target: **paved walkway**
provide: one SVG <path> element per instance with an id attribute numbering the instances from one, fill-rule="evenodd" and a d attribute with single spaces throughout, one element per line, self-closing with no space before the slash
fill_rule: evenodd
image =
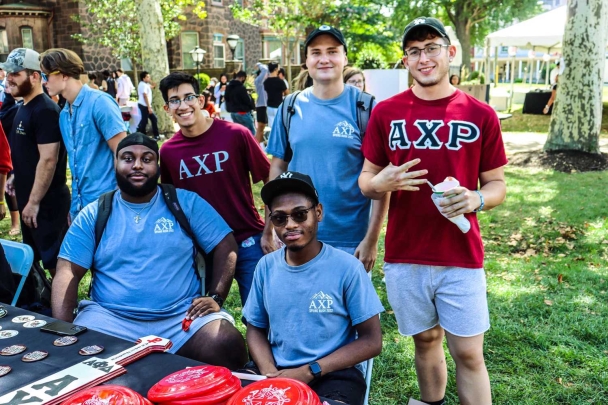
<path id="1" fill-rule="evenodd" d="M 542 149 L 546 140 L 547 134 L 534 133 L 503 132 L 503 139 L 506 151 L 508 154 L 512 153 L 537 150 Z M 600 138 L 600 148 L 601 152 L 608 153 L 608 138 Z"/>

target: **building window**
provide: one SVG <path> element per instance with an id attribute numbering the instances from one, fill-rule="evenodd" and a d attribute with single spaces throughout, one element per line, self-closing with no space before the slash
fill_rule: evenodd
<path id="1" fill-rule="evenodd" d="M 217 6 L 222 6 L 223 4 L 223 0 L 212 0 L 211 3 L 212 5 Z"/>
<path id="2" fill-rule="evenodd" d="M 196 65 L 192 58 L 192 56 L 190 53 L 195 47 L 199 45 L 199 34 L 196 32 L 181 32 L 181 43 L 182 63 L 183 69 L 195 69 Z"/>
<path id="3" fill-rule="evenodd" d="M 216 68 L 225 68 L 225 45 L 223 42 L 223 34 L 213 34 L 213 58 L 214 56 L 213 67 Z"/>
<path id="4" fill-rule="evenodd" d="M 287 65 L 288 63 L 286 57 L 287 51 L 280 41 L 273 37 L 268 37 L 264 39 L 264 56 L 265 58 L 278 61 L 281 65 Z M 301 43 L 298 39 L 296 43 L 292 42 L 291 61 L 291 65 L 296 65 L 300 63 L 300 47 Z"/>
<path id="5" fill-rule="evenodd" d="M 234 58 L 239 61 L 243 62 L 243 66 L 242 70 L 246 70 L 245 59 L 245 47 L 243 39 L 239 39 L 239 40 L 235 49 Z"/>
<path id="6" fill-rule="evenodd" d="M 22 29 L 21 27 L 22 42 L 22 46 L 23 48 L 34 49 L 33 40 L 33 33 L 32 28 L 28 27 L 23 27 Z"/>
<path id="7" fill-rule="evenodd" d="M 8 54 L 9 52 L 8 41 L 7 36 L 6 29 L 2 28 L 0 30 L 0 54 Z"/>

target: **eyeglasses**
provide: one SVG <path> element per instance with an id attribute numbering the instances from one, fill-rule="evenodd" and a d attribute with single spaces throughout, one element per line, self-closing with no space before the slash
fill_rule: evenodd
<path id="1" fill-rule="evenodd" d="M 418 60 L 420 57 L 423 50 L 427 57 L 434 57 L 439 55 L 442 47 L 448 47 L 451 45 L 430 44 L 423 48 L 414 48 L 416 47 L 411 48 L 407 51 L 405 51 L 405 55 L 409 60 L 414 61 Z"/>
<path id="2" fill-rule="evenodd" d="M 348 84 L 355 86 L 363 85 L 366 82 L 363 80 L 348 80 L 347 83 Z"/>
<path id="3" fill-rule="evenodd" d="M 286 226 L 289 218 L 290 218 L 297 223 L 301 223 L 306 221 L 308 217 L 308 212 L 312 209 L 316 207 L 314 205 L 307 209 L 296 210 L 289 214 L 279 213 L 275 214 L 271 214 L 269 217 L 274 226 L 278 227 L 282 227 Z"/>
<path id="4" fill-rule="evenodd" d="M 194 94 L 192 94 L 187 96 L 182 99 L 170 99 L 167 103 L 170 109 L 178 109 L 183 101 L 186 105 L 190 106 L 194 105 L 197 101 L 199 96 Z"/>

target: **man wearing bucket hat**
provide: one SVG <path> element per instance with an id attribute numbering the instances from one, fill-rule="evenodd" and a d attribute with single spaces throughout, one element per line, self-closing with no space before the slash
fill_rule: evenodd
<path id="1" fill-rule="evenodd" d="M 66 181 L 67 156 L 59 125 L 60 108 L 43 92 L 42 83 L 44 79 L 40 66 L 39 55 L 36 51 L 24 48 L 17 48 L 10 53 L 6 61 L 0 65 L 7 73 L 7 81 L 13 97 L 23 97 L 23 104 L 16 113 L 9 137 L 14 168 L 14 175 L 10 179 L 7 188 L 15 192 L 22 225 L 23 242 L 33 247 L 36 262 L 42 260 L 44 268 L 54 275 L 60 245 L 68 226 L 67 219 L 70 202 L 70 193 Z"/>
<path id="2" fill-rule="evenodd" d="M 236 258 L 236 244 L 231 230 L 213 208 L 195 193 L 179 189 L 175 190 L 179 206 L 191 228 L 191 236 L 181 227 L 182 222 L 167 205 L 165 196 L 159 185 L 158 144 L 143 133 L 134 133 L 123 139 L 117 146 L 115 167 L 118 190 L 110 196 L 111 211 L 100 240 L 96 246 L 96 223 L 107 199 L 92 202 L 75 218 L 62 244 L 56 276 L 53 282 L 52 305 L 54 317 L 131 341 L 152 334 L 172 340 L 173 346 L 169 351 L 204 362 L 233 369 L 241 367 L 247 359 L 244 339 L 234 326 L 234 319 L 221 306 L 229 291 L 233 277 Z M 208 296 L 201 297 L 202 282 L 195 270 L 193 238 L 208 255 L 213 251 L 213 269 L 208 287 Z M 78 306 L 78 314 L 74 320 L 73 311 L 77 306 L 78 284 L 89 268 L 94 269 L 90 300 L 82 300 Z M 192 321 L 189 328 L 181 326 L 185 316 Z"/>
<path id="3" fill-rule="evenodd" d="M 506 193 L 503 166 L 507 163 L 498 118 L 492 109 L 449 84 L 449 64 L 456 54 L 442 23 L 435 18 L 419 17 L 406 26 L 402 44 L 404 53 L 403 62 L 416 82 L 414 87 L 382 102 L 374 109 L 363 145 L 366 160 L 358 182 L 364 194 L 371 198 L 380 198 L 391 192 L 391 198 L 386 238 L 385 271 L 388 298 L 397 318 L 400 333 L 414 338 L 417 375 L 422 399 L 426 404 L 444 404 L 447 371 L 442 343 L 445 334 L 452 357 L 456 362 L 458 395 L 462 404 L 491 404 L 490 383 L 483 356 L 484 334 L 490 327 L 483 264 L 483 248 L 476 212 L 493 208 L 503 203 Z M 431 188 L 423 186 L 426 174 L 434 185 L 449 177 L 455 178 L 460 184 L 444 193 L 437 208 L 431 197 Z M 463 214 L 470 223 L 470 230 L 461 230 L 443 216 L 453 219 Z"/>
<path id="4" fill-rule="evenodd" d="M 373 203 L 360 192 L 357 181 L 364 159 L 360 149 L 364 133 L 363 124 L 358 118 L 373 107 L 373 99 L 359 106 L 361 91 L 353 86 L 345 86 L 343 79 L 343 70 L 348 61 L 346 40 L 340 30 L 323 24 L 309 34 L 305 42 L 306 65 L 314 85 L 300 92 L 288 95 L 277 113 L 270 135 L 267 152 L 272 155 L 270 178 L 275 178 L 287 169 L 309 174 L 321 192 L 321 197 L 325 210 L 325 219 L 319 226 L 319 239 L 324 242 L 354 255 L 362 261 L 368 272 L 373 268 L 377 255 L 377 243 L 386 211 L 388 199 Z M 289 111 L 289 115 L 284 116 L 283 110 Z"/>
<path id="5" fill-rule="evenodd" d="M 366 390 L 365 380 L 358 364 L 378 355 L 382 347 L 379 313 L 384 310 L 361 262 L 351 255 L 318 240 L 317 235 L 318 226 L 323 218 L 323 205 L 309 175 L 288 171 L 266 184 L 261 191 L 262 199 L 271 211 L 270 218 L 280 239 L 286 246 L 263 257 L 257 266 L 251 291 L 242 313 L 247 320 L 247 341 L 254 364 L 251 368 L 254 372 L 271 377 L 289 377 L 305 382 L 320 396 L 349 404 L 362 404 Z"/>

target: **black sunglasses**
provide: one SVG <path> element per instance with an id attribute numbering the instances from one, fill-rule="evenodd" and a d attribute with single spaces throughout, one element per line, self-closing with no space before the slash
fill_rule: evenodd
<path id="1" fill-rule="evenodd" d="M 290 218 L 297 223 L 301 223 L 306 221 L 308 216 L 308 212 L 316 206 L 314 205 L 307 209 L 295 210 L 291 214 L 279 213 L 272 213 L 269 217 L 274 226 L 279 227 L 284 227 L 287 223 L 289 218 Z"/>

